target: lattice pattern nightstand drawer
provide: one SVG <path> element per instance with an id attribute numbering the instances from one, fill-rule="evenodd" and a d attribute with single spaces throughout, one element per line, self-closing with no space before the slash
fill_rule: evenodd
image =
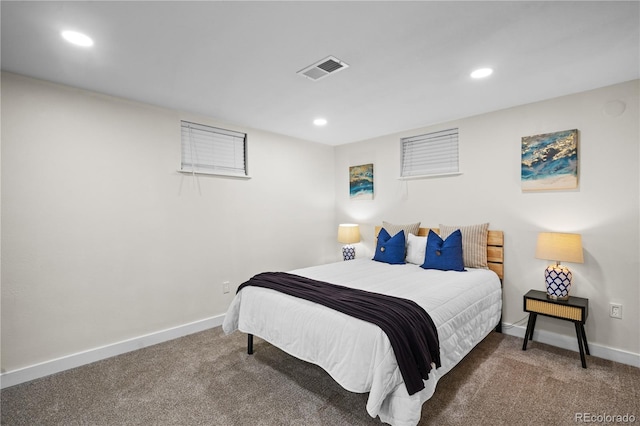
<path id="1" fill-rule="evenodd" d="M 548 299 L 545 291 L 531 290 L 524 296 L 524 311 L 532 313 L 539 314 L 560 319 L 567 320 L 584 324 L 588 315 L 588 299 L 572 296 L 567 300 L 560 300 Z"/>
<path id="2" fill-rule="evenodd" d="M 526 299 L 525 311 L 538 313 L 559 318 L 577 321 L 584 322 L 583 313 L 582 309 L 575 307 L 550 303 L 546 301 L 542 301 L 530 299 Z"/>

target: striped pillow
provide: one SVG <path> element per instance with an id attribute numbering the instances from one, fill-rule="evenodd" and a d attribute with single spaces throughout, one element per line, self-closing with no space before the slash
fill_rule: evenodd
<path id="1" fill-rule="evenodd" d="M 456 230 L 460 228 L 462 235 L 463 253 L 464 267 L 481 268 L 488 269 L 487 256 L 487 240 L 489 223 L 466 226 L 454 226 L 439 224 L 440 238 L 445 239 Z"/>
<path id="2" fill-rule="evenodd" d="M 417 236 L 419 231 L 420 222 L 415 223 L 411 224 L 401 225 L 397 225 L 393 224 L 383 221 L 383 227 L 392 237 L 402 230 L 405 235 L 405 239 L 408 240 L 408 234 L 413 234 Z"/>

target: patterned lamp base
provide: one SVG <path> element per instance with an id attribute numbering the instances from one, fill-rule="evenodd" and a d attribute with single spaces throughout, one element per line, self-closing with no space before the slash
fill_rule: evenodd
<path id="1" fill-rule="evenodd" d="M 572 277 L 572 274 L 568 268 L 562 265 L 549 265 L 545 271 L 545 278 L 547 290 L 547 298 L 557 300 L 568 300 Z"/>
<path id="2" fill-rule="evenodd" d="M 355 247 L 351 245 L 347 245 L 342 247 L 343 259 L 344 261 L 351 260 L 355 259 Z"/>

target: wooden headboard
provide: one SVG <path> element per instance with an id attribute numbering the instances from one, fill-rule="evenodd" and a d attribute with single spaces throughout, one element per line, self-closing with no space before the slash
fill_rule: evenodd
<path id="1" fill-rule="evenodd" d="M 487 254 L 488 268 L 494 271 L 499 277 L 502 282 L 504 275 L 504 238 L 503 231 L 495 230 L 488 230 L 487 247 Z M 418 236 L 427 237 L 430 229 L 439 234 L 439 228 L 419 228 Z M 381 226 L 375 226 L 375 238 L 376 240 L 381 227 Z"/>

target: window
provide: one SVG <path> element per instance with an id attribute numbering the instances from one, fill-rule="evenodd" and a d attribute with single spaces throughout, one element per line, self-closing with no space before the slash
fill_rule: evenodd
<path id="1" fill-rule="evenodd" d="M 427 177 L 454 174 L 459 174 L 458 161 L 458 129 L 456 128 L 401 139 L 401 177 L 406 179 L 410 178 Z"/>
<path id="2" fill-rule="evenodd" d="M 243 177 L 248 177 L 247 166 L 247 134 L 184 121 L 181 121 L 181 172 L 219 175 Z"/>

